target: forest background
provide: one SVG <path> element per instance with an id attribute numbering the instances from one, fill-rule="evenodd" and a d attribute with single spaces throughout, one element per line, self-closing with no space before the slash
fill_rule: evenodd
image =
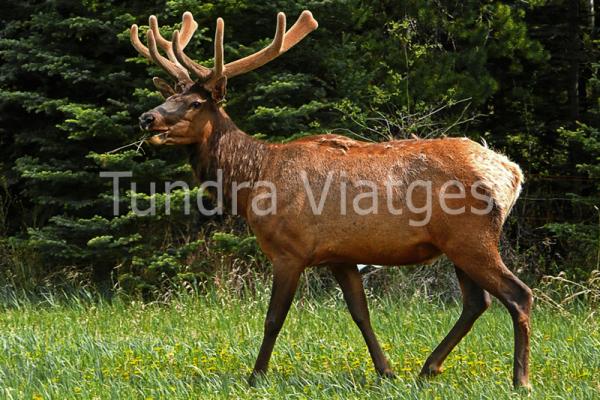
<path id="1" fill-rule="evenodd" d="M 592 279 L 600 263 L 600 98 L 598 27 L 598 2 L 563 0 L 504 1 L 318 0 L 301 2 L 233 0 L 215 1 L 170 0 L 166 1 L 4 1 L 0 16 L 0 274 L 3 284 L 28 289 L 50 284 L 87 285 L 110 291 L 115 288 L 147 295 L 161 293 L 171 285 L 227 284 L 246 288 L 268 275 L 269 267 L 244 223 L 233 217 L 203 217 L 197 213 L 183 215 L 183 190 L 174 192 L 170 215 L 160 211 L 166 199 L 161 182 L 183 179 L 194 184 L 184 151 L 176 148 L 131 147 L 109 153 L 140 138 L 137 117 L 162 101 L 152 86 L 151 77 L 165 75 L 138 55 L 129 43 L 128 27 L 137 22 L 145 33 L 148 15 L 156 14 L 166 37 L 180 24 L 182 12 L 191 11 L 201 27 L 186 52 L 210 67 L 215 18 L 225 18 L 225 60 L 237 59 L 264 47 L 273 35 L 277 11 L 284 11 L 291 23 L 303 9 L 311 9 L 320 27 L 290 52 L 258 70 L 230 81 L 226 110 L 243 130 L 264 140 L 280 142 L 315 133 L 332 132 L 373 141 L 413 137 L 466 136 L 505 154 L 522 166 L 526 179 L 524 190 L 506 225 L 501 247 L 509 266 L 533 286 L 549 275 L 580 282 Z M 113 217 L 112 181 L 99 176 L 100 171 L 132 171 L 138 192 L 133 194 L 125 180 L 121 186 L 122 209 L 128 210 L 133 195 L 142 209 L 150 203 L 150 182 L 157 182 L 157 216 L 140 216 L 130 211 Z M 378 290 L 393 290 L 393 276 L 376 278 Z M 422 274 L 423 269 L 410 268 L 396 274 Z"/>

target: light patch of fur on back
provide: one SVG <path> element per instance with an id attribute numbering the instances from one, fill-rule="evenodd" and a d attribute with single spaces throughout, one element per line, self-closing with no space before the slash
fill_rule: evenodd
<path id="1" fill-rule="evenodd" d="M 478 179 L 484 186 L 490 190 L 492 197 L 500 212 L 502 224 L 505 221 L 520 194 L 524 177 L 520 167 L 515 163 L 511 161 L 504 155 L 481 146 L 478 150 L 470 153 L 470 161 L 475 171 L 477 171 Z"/>

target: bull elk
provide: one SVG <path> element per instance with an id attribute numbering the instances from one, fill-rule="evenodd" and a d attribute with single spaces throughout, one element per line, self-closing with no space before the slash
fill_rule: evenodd
<path id="1" fill-rule="evenodd" d="M 184 13 L 181 30 L 174 32 L 170 41 L 161 36 L 155 16 L 150 16 L 146 47 L 139 39 L 137 25 L 131 26 L 131 41 L 139 53 L 160 66 L 177 82 L 174 88 L 158 77 L 153 82 L 166 99 L 164 103 L 140 116 L 140 127 L 153 135 L 149 140 L 154 145 L 186 145 L 190 152 L 193 170 L 200 181 L 214 180 L 219 170 L 225 186 L 242 181 L 238 193 L 226 192 L 225 197 L 245 219 L 273 267 L 273 286 L 264 328 L 264 338 L 249 382 L 266 371 L 276 339 L 290 307 L 302 272 L 309 266 L 328 266 L 339 284 L 351 315 L 363 335 L 377 373 L 392 378 L 393 373 L 372 329 L 363 285 L 357 264 L 402 265 L 428 262 L 444 254 L 454 263 L 463 299 L 462 313 L 448 334 L 426 360 L 420 375 L 429 376 L 441 373 L 443 361 L 490 304 L 490 294 L 498 298 L 510 313 L 514 327 L 514 359 L 513 382 L 515 386 L 527 386 L 532 291 L 505 266 L 497 249 L 502 226 L 519 194 L 523 177 L 520 168 L 504 156 L 465 138 L 419 139 L 369 143 L 329 134 L 303 138 L 284 144 L 267 143 L 249 136 L 237 127 L 223 108 L 227 79 L 254 70 L 289 50 L 318 26 L 311 13 L 305 10 L 287 32 L 284 13 L 278 13 L 275 37 L 267 47 L 247 57 L 225 64 L 223 52 L 224 20 L 217 19 L 214 49 L 214 67 L 208 68 L 189 58 L 183 51 L 198 26 L 189 12 Z M 257 213 L 253 206 L 264 201 L 268 188 L 259 182 L 271 182 L 277 190 L 277 210 L 272 213 Z M 420 217 L 411 204 L 430 204 L 429 218 L 426 224 L 411 223 Z M 364 213 L 364 200 L 369 200 L 367 190 L 390 195 L 372 197 L 372 212 Z M 319 213 L 314 210 L 315 201 L 306 190 L 307 184 L 321 194 Z M 352 210 L 344 207 L 353 195 L 359 207 Z M 448 182 L 462 183 L 447 194 Z M 440 204 L 427 201 L 431 195 L 440 197 Z M 324 198 L 326 191 L 337 186 L 345 190 L 333 190 Z M 388 181 L 400 182 L 389 190 Z M 430 185 L 411 185 L 416 180 Z"/>

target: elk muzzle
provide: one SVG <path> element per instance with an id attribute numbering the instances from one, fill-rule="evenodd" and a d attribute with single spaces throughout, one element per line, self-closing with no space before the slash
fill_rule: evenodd
<path id="1" fill-rule="evenodd" d="M 143 114 L 139 117 L 139 124 L 141 129 L 145 130 L 149 130 L 156 119 L 156 118 L 153 114 L 153 113 L 148 112 Z"/>

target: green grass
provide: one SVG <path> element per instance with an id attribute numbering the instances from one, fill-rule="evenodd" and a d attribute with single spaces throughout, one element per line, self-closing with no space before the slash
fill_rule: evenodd
<path id="1" fill-rule="evenodd" d="M 41 305 L 26 301 L 0 310 L 0 399 L 138 398 L 142 399 L 237 398 L 336 398 L 340 399 L 425 398 L 445 399 L 484 398 L 496 399 L 513 397 L 588 399 L 600 397 L 600 334 L 598 316 L 583 306 L 566 315 L 541 306 L 534 308 L 531 377 L 534 388 L 531 393 L 516 392 L 511 388 L 512 354 L 513 343 L 511 322 L 506 311 L 496 303 L 476 324 L 473 330 L 448 358 L 443 375 L 421 382 L 416 377 L 425 358 L 447 332 L 460 312 L 460 306 L 420 300 L 370 299 L 374 328 L 398 376 L 396 380 L 380 380 L 375 374 L 365 344 L 341 300 L 332 296 L 319 300 L 296 300 L 276 345 L 269 375 L 255 388 L 247 387 L 246 378 L 253 364 L 261 338 L 266 298 L 238 299 L 213 294 L 203 297 L 183 296 L 166 304 L 147 304 L 117 300 L 111 303 L 73 300 L 57 304 L 50 300 Z"/>

